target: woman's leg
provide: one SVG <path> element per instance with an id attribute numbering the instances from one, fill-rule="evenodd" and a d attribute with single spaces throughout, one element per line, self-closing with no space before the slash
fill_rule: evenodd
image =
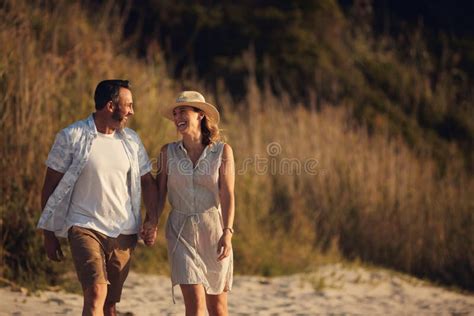
<path id="1" fill-rule="evenodd" d="M 227 292 L 223 292 L 222 294 L 216 295 L 212 295 L 206 294 L 206 299 L 207 309 L 209 313 L 210 316 L 227 316 L 228 314 L 227 303 Z"/>
<path id="2" fill-rule="evenodd" d="M 184 300 L 186 312 L 185 316 L 201 316 L 205 315 L 205 294 L 204 287 L 200 284 L 182 284 L 180 285 Z"/>

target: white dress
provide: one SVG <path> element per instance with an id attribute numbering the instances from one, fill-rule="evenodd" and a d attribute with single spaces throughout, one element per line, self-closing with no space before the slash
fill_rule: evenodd
<path id="1" fill-rule="evenodd" d="M 220 142 L 206 146 L 194 168 L 192 163 L 181 141 L 167 145 L 167 154 L 168 180 L 167 184 L 168 198 L 171 205 L 171 209 L 166 228 L 166 237 L 168 244 L 168 253 L 171 269 L 171 277 L 174 302 L 174 286 L 180 284 L 203 284 L 206 293 L 215 295 L 231 289 L 233 276 L 233 254 L 219 262 L 217 250 L 217 244 L 223 232 L 222 212 L 220 203 L 218 181 L 224 143 Z"/>

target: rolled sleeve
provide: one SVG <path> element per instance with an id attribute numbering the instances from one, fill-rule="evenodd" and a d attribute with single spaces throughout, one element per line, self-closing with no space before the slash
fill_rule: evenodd
<path id="1" fill-rule="evenodd" d="M 70 146 L 66 132 L 63 130 L 57 134 L 53 145 L 50 151 L 47 159 L 45 163 L 46 163 L 47 167 L 59 172 L 64 173 L 67 171 L 72 162 L 72 156 Z"/>

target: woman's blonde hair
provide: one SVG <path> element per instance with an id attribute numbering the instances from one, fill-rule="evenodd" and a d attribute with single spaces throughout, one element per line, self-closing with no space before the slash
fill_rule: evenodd
<path id="1" fill-rule="evenodd" d="M 206 146 L 212 143 L 215 143 L 221 140 L 222 138 L 220 134 L 220 130 L 217 123 L 215 123 L 209 120 L 208 119 L 205 112 L 200 109 L 193 107 L 194 111 L 199 112 L 204 114 L 204 116 L 201 122 L 202 143 L 205 147 Z"/>

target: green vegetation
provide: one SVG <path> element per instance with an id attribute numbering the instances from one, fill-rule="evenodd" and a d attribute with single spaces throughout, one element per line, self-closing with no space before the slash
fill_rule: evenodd
<path id="1" fill-rule="evenodd" d="M 392 50 L 394 42 L 376 43 L 358 34 L 352 42 L 328 40 L 337 37 L 346 23 L 342 14 L 336 14 L 341 21 L 330 28 L 317 28 L 323 38 L 317 46 L 318 58 L 314 71 L 320 85 L 314 91 L 313 102 L 295 102 L 290 93 L 276 89 L 273 84 L 259 84 L 259 53 L 246 53 L 239 61 L 246 67 L 245 94 L 240 98 L 233 97 L 222 80 L 213 89 L 200 81 L 187 78 L 184 87 L 203 91 L 210 101 L 218 105 L 223 117 L 222 128 L 235 152 L 238 174 L 236 186 L 237 207 L 234 246 L 237 273 L 271 275 L 303 271 L 331 257 L 343 257 L 386 266 L 413 274 L 474 290 L 474 236 L 471 231 L 474 226 L 474 181 L 466 166 L 466 154 L 472 155 L 472 151 L 440 138 L 436 132 L 419 124 L 417 113 L 423 113 L 427 125 L 445 121 L 448 112 L 452 120 L 462 130 L 469 128 L 470 103 L 454 104 L 452 67 L 445 71 L 430 70 L 430 75 L 405 62 Z M 36 3 L 0 0 L 0 118 L 2 127 L 0 152 L 1 184 L 1 275 L 29 286 L 61 283 L 66 270 L 73 270 L 70 262 L 60 265 L 47 261 L 41 246 L 41 234 L 34 229 L 40 213 L 40 194 L 44 173 L 44 161 L 57 131 L 93 111 L 92 96 L 96 83 L 105 78 L 129 78 L 132 82 L 137 111 L 131 126 L 139 133 L 151 157 L 156 157 L 162 145 L 177 138 L 174 127 L 159 115 L 160 107 L 172 102 L 182 86 L 168 77 L 166 64 L 158 46 L 149 46 L 146 58 L 138 58 L 131 42 L 125 41 L 122 32 L 124 20 L 112 5 L 96 8 L 92 14 L 85 6 L 64 1 Z M 134 264 L 137 271 L 167 273 L 167 264 L 163 228 L 166 215 L 162 218 L 158 245 L 151 249 L 138 247 Z M 440 78 L 434 86 L 430 79 L 434 73 Z M 262 173 L 262 160 L 268 171 Z M 278 63 L 269 66 L 277 71 Z M 338 8 L 327 1 L 329 8 Z"/>

